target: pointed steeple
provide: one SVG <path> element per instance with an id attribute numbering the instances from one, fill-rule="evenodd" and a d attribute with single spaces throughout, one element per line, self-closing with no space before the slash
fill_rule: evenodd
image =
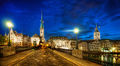
<path id="1" fill-rule="evenodd" d="M 41 28 L 44 28 L 43 22 L 44 24 L 43 18 L 43 14 L 41 9 L 41 21 L 40 19 L 41 23 Z"/>
<path id="2" fill-rule="evenodd" d="M 44 24 L 43 18 L 43 14 L 41 10 L 41 18 L 40 22 L 41 20 L 40 32 L 40 41 L 44 42 L 45 41 L 44 34 L 44 26 L 43 22 Z"/>
<path id="3" fill-rule="evenodd" d="M 41 23 L 45 22 L 43 20 L 43 14 L 41 9 Z"/>
<path id="4" fill-rule="evenodd" d="M 97 23 L 96 25 L 95 32 L 99 32 L 97 27 Z"/>

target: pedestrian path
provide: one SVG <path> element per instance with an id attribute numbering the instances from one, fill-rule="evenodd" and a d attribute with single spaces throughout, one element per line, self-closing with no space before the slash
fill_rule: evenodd
<path id="1" fill-rule="evenodd" d="M 70 61 L 79 66 L 102 66 L 100 65 L 86 60 L 80 59 L 79 59 L 71 55 L 61 52 L 54 50 L 53 52 L 58 55 L 68 60 L 69 61 Z"/>
<path id="2" fill-rule="evenodd" d="M 0 58 L 0 66 L 11 66 L 15 64 L 15 63 L 20 61 L 33 53 L 35 50 L 30 50 L 22 52 L 21 52 L 14 55 L 2 58 Z"/>
<path id="3" fill-rule="evenodd" d="M 74 64 L 60 56 L 55 54 L 56 53 L 52 53 L 54 52 L 50 49 L 39 49 L 41 50 L 36 50 L 34 53 L 27 57 L 23 60 L 16 64 L 15 66 L 78 66 Z"/>

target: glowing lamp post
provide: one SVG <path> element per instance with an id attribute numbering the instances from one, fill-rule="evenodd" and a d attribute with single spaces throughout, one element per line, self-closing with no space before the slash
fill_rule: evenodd
<path id="1" fill-rule="evenodd" d="M 9 39 L 8 46 L 11 46 L 10 41 L 10 28 L 14 27 L 13 26 L 12 22 L 11 21 L 7 21 L 6 24 L 9 29 Z"/>
<path id="2" fill-rule="evenodd" d="M 77 27 L 76 29 L 75 27 L 74 32 L 76 35 L 76 49 L 78 49 L 78 45 L 77 34 L 79 33 L 79 29 Z"/>
<path id="3" fill-rule="evenodd" d="M 78 34 L 79 30 L 78 28 L 75 28 L 74 31 L 75 34 Z"/>

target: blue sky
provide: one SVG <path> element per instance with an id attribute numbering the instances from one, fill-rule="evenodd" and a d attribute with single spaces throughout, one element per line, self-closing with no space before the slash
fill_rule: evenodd
<path id="1" fill-rule="evenodd" d="M 45 38 L 47 39 L 51 36 L 66 36 L 69 38 L 75 38 L 75 34 L 72 32 L 67 31 L 67 30 L 71 30 L 77 27 L 81 30 L 80 31 L 78 35 L 78 38 L 84 40 L 88 40 L 93 39 L 93 33 L 97 23 L 99 27 L 100 26 L 99 30 L 101 33 L 101 38 L 104 39 L 120 40 L 120 4 L 120 0 L 0 0 L 0 34 L 8 33 L 8 29 L 5 24 L 5 20 L 10 20 L 13 22 L 14 26 L 14 28 L 12 28 L 18 32 L 18 33 L 22 33 L 30 36 L 34 35 L 36 32 L 39 36 L 40 28 L 41 9 L 43 11 L 43 15 L 45 31 Z"/>

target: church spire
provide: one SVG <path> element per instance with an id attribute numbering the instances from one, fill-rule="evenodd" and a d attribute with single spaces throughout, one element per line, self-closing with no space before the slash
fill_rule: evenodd
<path id="1" fill-rule="evenodd" d="M 45 22 L 43 20 L 43 14 L 41 9 L 41 23 Z"/>
<path id="2" fill-rule="evenodd" d="M 96 25 L 95 32 L 99 32 L 97 27 L 97 23 Z"/>
<path id="3" fill-rule="evenodd" d="M 43 22 L 44 24 L 43 18 L 43 14 L 41 9 L 41 21 L 40 19 L 41 23 L 41 27 L 39 28 L 44 28 Z"/>
<path id="4" fill-rule="evenodd" d="M 40 32 L 40 41 L 44 42 L 45 41 L 44 34 L 44 26 L 43 22 L 44 24 L 43 18 L 43 14 L 41 10 L 41 18 L 40 22 L 41 20 Z"/>

